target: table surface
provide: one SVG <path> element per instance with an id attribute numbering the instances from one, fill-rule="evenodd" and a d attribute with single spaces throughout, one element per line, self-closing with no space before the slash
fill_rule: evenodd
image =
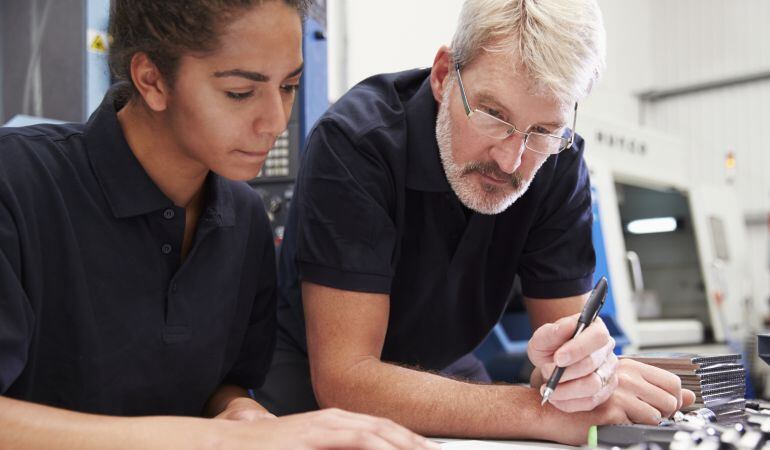
<path id="1" fill-rule="evenodd" d="M 520 450 L 529 449 L 552 450 L 573 450 L 580 447 L 576 447 L 554 443 L 538 441 L 511 441 L 454 439 L 444 438 L 431 438 L 436 442 L 441 444 L 442 450 Z"/>

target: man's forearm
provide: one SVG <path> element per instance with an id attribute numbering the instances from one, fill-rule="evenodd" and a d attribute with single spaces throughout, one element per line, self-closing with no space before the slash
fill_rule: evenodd
<path id="1" fill-rule="evenodd" d="M 127 449 L 140 448 L 148 449 L 209 447 L 214 442 L 208 442 L 206 421 L 202 419 L 169 417 L 125 418 L 78 413 L 70 411 L 12 399 L 0 396 L 0 448 L 50 449 L 49 448 L 82 450 L 112 448 L 117 449 Z M 214 433 L 208 435 L 215 439 Z M 191 421 L 199 422 L 194 425 Z"/>
<path id="2" fill-rule="evenodd" d="M 513 438 L 554 440 L 576 444 L 584 443 L 589 421 L 581 414 L 567 415 L 548 405 L 541 407 L 539 393 L 535 389 L 510 385 L 481 385 L 449 379 L 442 376 L 384 363 L 372 357 L 359 362 L 334 380 L 317 389 L 321 407 L 338 407 L 389 418 L 421 434 L 429 436 L 490 438 Z"/>
<path id="3" fill-rule="evenodd" d="M 203 414 L 206 417 L 215 417 L 225 410 L 232 401 L 239 399 L 244 399 L 248 400 L 254 404 L 254 406 L 266 412 L 267 410 L 251 398 L 246 389 L 239 386 L 224 384 L 226 385 L 221 385 L 209 399 L 204 409 Z"/>

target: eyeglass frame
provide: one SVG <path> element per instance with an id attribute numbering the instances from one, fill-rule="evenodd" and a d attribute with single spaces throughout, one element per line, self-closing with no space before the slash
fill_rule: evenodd
<path id="1" fill-rule="evenodd" d="M 517 132 L 523 135 L 524 139 L 523 143 L 526 148 L 536 153 L 544 155 L 551 155 L 560 153 L 570 147 L 574 144 L 578 102 L 575 103 L 573 119 L 573 123 L 571 129 L 571 135 L 569 139 L 559 136 L 551 134 L 528 131 L 521 131 L 513 124 L 503 120 L 476 108 L 471 109 L 464 87 L 460 72 L 461 67 L 460 63 L 455 63 L 455 69 L 458 79 L 461 96 L 466 115 L 469 120 L 473 114 L 478 113 L 482 114 L 508 127 L 505 137 L 499 137 L 487 136 L 495 139 L 504 140 Z M 558 139 L 566 144 L 553 153 L 547 153 L 529 148 L 526 144 L 531 134 L 550 137 Z"/>

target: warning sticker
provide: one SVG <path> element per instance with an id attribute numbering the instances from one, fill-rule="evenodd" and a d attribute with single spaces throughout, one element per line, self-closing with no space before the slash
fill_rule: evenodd
<path id="1" fill-rule="evenodd" d="M 87 34 L 87 50 L 92 53 L 102 54 L 106 54 L 108 50 L 109 46 L 109 41 L 108 36 L 106 32 L 92 29 L 88 29 Z"/>

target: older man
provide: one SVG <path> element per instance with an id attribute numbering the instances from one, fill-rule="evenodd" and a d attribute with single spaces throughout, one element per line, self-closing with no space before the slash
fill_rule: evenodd
<path id="1" fill-rule="evenodd" d="M 654 423 L 693 399 L 672 374 L 629 361 L 617 362 L 608 330 L 599 320 L 573 341 L 569 341 L 579 312 L 591 288 L 595 259 L 591 241 L 592 216 L 588 172 L 583 159 L 583 140 L 574 133 L 578 102 L 586 96 L 604 66 L 604 32 L 600 11 L 593 0 L 468 0 L 464 5 L 451 47 L 440 48 L 430 69 L 375 76 L 354 87 L 322 117 L 311 134 L 298 182 L 281 258 L 278 349 L 265 386 L 258 399 L 280 415 L 329 405 L 385 416 L 427 435 L 537 438 L 580 444 L 591 424 L 629 422 Z M 483 380 L 483 368 L 467 355 L 482 341 L 502 314 L 516 274 L 521 278 L 526 307 L 535 333 L 529 344 L 529 356 L 536 367 L 529 387 L 472 383 L 436 374 L 461 370 Z M 556 364 L 568 367 L 549 404 L 541 408 L 539 389 Z"/>

